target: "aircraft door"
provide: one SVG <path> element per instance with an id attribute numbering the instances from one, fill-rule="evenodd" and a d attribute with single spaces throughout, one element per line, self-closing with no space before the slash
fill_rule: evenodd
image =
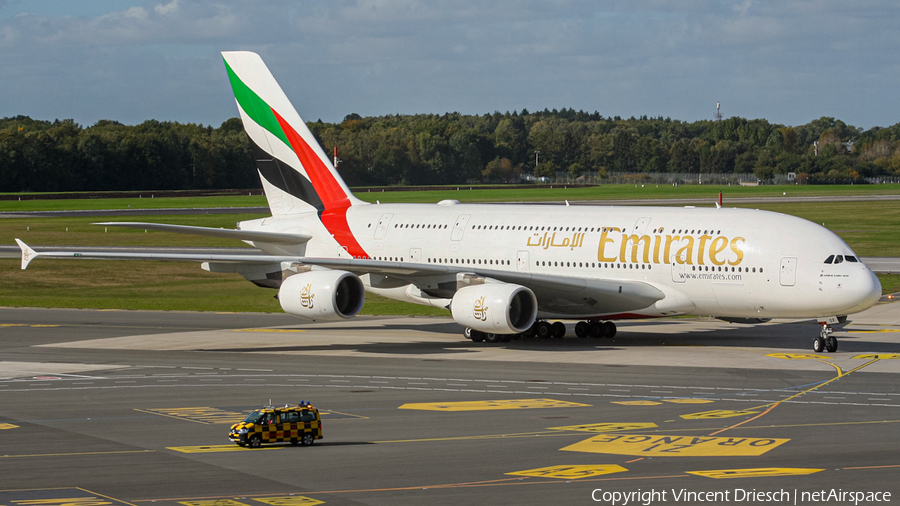
<path id="1" fill-rule="evenodd" d="M 422 248 L 410 248 L 409 253 L 409 261 L 415 263 L 422 263 Z"/>
<path id="2" fill-rule="evenodd" d="M 451 240 L 456 241 L 460 241 L 463 237 L 464 232 L 468 221 L 471 215 L 460 215 L 457 219 L 455 224 L 451 233 Z"/>
<path id="3" fill-rule="evenodd" d="M 672 278 L 673 282 L 680 283 L 685 283 L 686 265 L 686 253 L 683 252 L 680 257 L 674 254 L 671 256 Z"/>
<path id="4" fill-rule="evenodd" d="M 781 266 L 779 279 L 782 286 L 794 286 L 796 281 L 796 276 L 797 258 L 793 257 L 784 257 L 781 261 Z"/>
<path id="5" fill-rule="evenodd" d="M 529 272 L 529 251 L 518 251 L 517 256 L 517 271 L 526 273 Z"/>
<path id="6" fill-rule="evenodd" d="M 374 235 L 374 239 L 384 239 L 385 237 L 388 226 L 393 216 L 393 213 L 385 213 L 380 219 L 376 227 Z"/>
<path id="7" fill-rule="evenodd" d="M 644 235 L 652 218 L 648 217 L 642 217 L 638 219 L 633 228 L 632 234 L 640 236 Z"/>

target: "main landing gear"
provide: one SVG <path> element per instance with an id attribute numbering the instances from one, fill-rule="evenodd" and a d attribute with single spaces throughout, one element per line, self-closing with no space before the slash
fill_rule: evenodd
<path id="1" fill-rule="evenodd" d="M 610 338 L 615 336 L 617 332 L 616 325 L 610 321 L 603 322 L 592 320 L 578 322 L 575 327 L 575 332 L 577 337 L 582 338 L 588 337 L 595 338 L 599 338 L 603 337 Z"/>
<path id="2" fill-rule="evenodd" d="M 836 337 L 832 335 L 833 330 L 829 323 L 825 322 L 820 322 L 821 328 L 819 336 L 815 338 L 813 345 L 813 349 L 816 353 L 820 353 L 826 351 L 833 354 L 838 348 L 838 342 Z"/>
<path id="3" fill-rule="evenodd" d="M 615 324 L 610 321 L 603 322 L 590 320 L 592 321 L 580 321 L 575 326 L 575 332 L 576 336 L 581 338 L 588 337 L 598 338 L 603 337 L 612 337 L 616 335 L 617 330 Z M 541 338 L 561 338 L 565 336 L 566 332 L 566 326 L 561 322 L 536 321 L 525 335 L 532 335 Z"/>
<path id="4" fill-rule="evenodd" d="M 525 332 L 518 334 L 499 334 L 482 332 L 466 327 L 463 335 L 474 342 L 487 342 L 491 343 L 506 342 L 524 337 L 536 337 L 544 339 L 560 339 L 566 335 L 566 326 L 561 322 L 549 322 L 541 320 L 536 322 Z M 591 320 L 578 322 L 575 326 L 575 335 L 581 338 L 589 337 L 596 338 L 606 337 L 610 338 L 615 336 L 617 332 L 616 325 L 610 321 L 603 322 Z"/>

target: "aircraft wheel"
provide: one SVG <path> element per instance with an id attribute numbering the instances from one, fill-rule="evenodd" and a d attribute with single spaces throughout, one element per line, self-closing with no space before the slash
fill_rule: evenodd
<path id="1" fill-rule="evenodd" d="M 575 333 L 577 337 L 582 338 L 589 336 L 589 323 L 584 321 L 579 321 L 575 326 Z"/>
<path id="2" fill-rule="evenodd" d="M 501 334 L 491 333 L 485 333 L 485 340 L 490 343 L 495 343 L 500 342 L 501 338 Z"/>
<path id="3" fill-rule="evenodd" d="M 838 345 L 837 338 L 830 336 L 825 339 L 825 348 L 829 353 L 833 353 L 837 351 Z"/>
<path id="4" fill-rule="evenodd" d="M 825 346 L 825 339 L 820 336 L 821 337 L 816 337 L 813 344 L 813 348 L 814 352 L 819 353 L 820 353 L 824 350 Z"/>
<path id="5" fill-rule="evenodd" d="M 600 322 L 592 321 L 589 327 L 588 331 L 588 335 L 592 338 L 598 338 L 603 337 L 603 324 Z"/>
<path id="6" fill-rule="evenodd" d="M 485 337 L 484 333 L 476 330 L 472 330 L 471 333 L 471 340 L 474 342 L 480 342 L 484 341 Z"/>
<path id="7" fill-rule="evenodd" d="M 466 327 L 463 333 L 465 338 L 471 340 L 472 338 L 472 329 L 468 327 Z"/>
<path id="8" fill-rule="evenodd" d="M 514 334 L 501 334 L 500 337 L 500 341 L 503 342 L 510 342 L 513 338 Z"/>
<path id="9" fill-rule="evenodd" d="M 536 336 L 540 338 L 547 338 L 551 337 L 552 333 L 551 325 L 547 321 L 542 321 L 537 324 L 536 331 Z"/>
<path id="10" fill-rule="evenodd" d="M 607 321 L 602 324 L 602 333 L 604 337 L 611 338 L 615 336 L 617 332 L 616 326 L 613 322 Z"/>
<path id="11" fill-rule="evenodd" d="M 564 337 L 566 333 L 566 329 L 565 325 L 561 322 L 554 322 L 551 327 L 552 327 L 552 337 L 558 339 Z"/>

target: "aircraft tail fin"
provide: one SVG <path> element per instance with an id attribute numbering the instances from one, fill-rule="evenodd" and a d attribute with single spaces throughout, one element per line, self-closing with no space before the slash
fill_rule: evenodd
<path id="1" fill-rule="evenodd" d="M 21 269 L 25 270 L 31 261 L 38 256 L 38 253 L 32 248 L 22 241 L 17 238 L 15 240 L 20 248 L 22 253 L 21 262 Z"/>
<path id="2" fill-rule="evenodd" d="M 307 212 L 313 209 L 320 213 L 327 210 L 345 209 L 350 206 L 363 203 L 354 197 L 344 182 L 259 55 L 250 51 L 221 52 L 245 130 L 249 137 L 267 198 L 273 215 Z"/>

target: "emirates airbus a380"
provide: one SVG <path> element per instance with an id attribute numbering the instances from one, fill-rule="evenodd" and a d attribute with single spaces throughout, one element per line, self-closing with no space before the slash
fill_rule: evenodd
<path id="1" fill-rule="evenodd" d="M 280 303 L 285 312 L 313 320 L 339 320 L 353 317 L 362 309 L 366 290 L 394 299 L 449 309 L 455 321 L 466 328 L 465 335 L 474 341 L 505 341 L 518 334 L 530 333 L 545 337 L 562 337 L 567 329 L 559 320 L 575 320 L 578 336 L 613 336 L 617 330 L 612 320 L 693 314 L 747 324 L 774 318 L 817 318 L 822 333 L 813 340 L 815 351 L 838 349 L 830 326 L 874 305 L 882 295 L 879 281 L 842 239 L 827 229 L 800 218 L 765 211 L 719 208 L 622 207 L 462 204 L 452 199 L 433 204 L 367 204 L 354 197 L 257 53 L 225 52 L 223 57 L 243 124 L 251 142 L 272 217 L 240 222 L 235 230 L 142 223 L 106 223 L 102 224 L 233 238 L 246 242 L 264 253 L 247 255 L 36 251 L 16 239 L 22 249 L 22 269 L 36 257 L 201 261 L 206 271 L 239 273 L 256 284 L 277 289 Z"/>

